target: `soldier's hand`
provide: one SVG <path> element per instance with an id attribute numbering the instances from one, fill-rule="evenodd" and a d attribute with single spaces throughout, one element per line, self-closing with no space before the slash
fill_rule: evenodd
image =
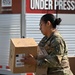
<path id="1" fill-rule="evenodd" d="M 34 58 L 32 54 L 27 55 L 29 56 L 22 57 L 24 58 L 20 61 L 24 62 L 24 64 L 32 65 L 36 65 L 37 63 L 36 59 Z"/>

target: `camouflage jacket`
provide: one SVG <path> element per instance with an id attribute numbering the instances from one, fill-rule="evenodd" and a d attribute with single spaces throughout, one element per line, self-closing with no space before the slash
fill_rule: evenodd
<path id="1" fill-rule="evenodd" d="M 58 69 L 63 68 L 69 67 L 69 64 L 67 56 L 67 49 L 66 44 L 61 35 L 56 31 L 57 32 L 52 33 L 52 34 L 49 38 L 45 36 L 43 38 L 38 45 L 39 47 L 45 50 L 46 50 L 46 51 L 48 55 L 43 56 L 43 58 L 38 58 L 38 65 L 50 68 L 60 68 Z"/>

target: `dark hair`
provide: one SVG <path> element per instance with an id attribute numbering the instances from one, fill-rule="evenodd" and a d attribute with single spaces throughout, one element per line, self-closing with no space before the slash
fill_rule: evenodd
<path id="1" fill-rule="evenodd" d="M 41 19 L 43 21 L 46 23 L 49 21 L 50 21 L 53 27 L 53 28 L 57 28 L 55 27 L 60 24 L 61 20 L 61 18 L 54 18 L 56 17 L 52 14 L 46 14 L 42 16 Z"/>

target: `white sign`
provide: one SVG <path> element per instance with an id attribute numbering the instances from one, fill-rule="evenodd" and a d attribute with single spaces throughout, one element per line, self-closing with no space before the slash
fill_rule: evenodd
<path id="1" fill-rule="evenodd" d="M 15 62 L 16 60 L 15 66 L 18 67 L 24 67 L 24 63 L 22 61 L 21 63 L 21 58 L 22 60 L 24 56 L 25 58 L 25 54 L 16 54 L 16 57 Z"/>
<path id="2" fill-rule="evenodd" d="M 56 10 L 56 6 L 58 6 L 59 10 L 75 10 L 75 0 L 30 0 L 30 7 L 32 10 L 37 9 L 35 10 L 39 9 L 37 10 L 44 10 L 42 9 L 47 10 Z"/>
<path id="3" fill-rule="evenodd" d="M 4 7 L 11 7 L 12 5 L 12 0 L 1 0 L 1 6 Z"/>

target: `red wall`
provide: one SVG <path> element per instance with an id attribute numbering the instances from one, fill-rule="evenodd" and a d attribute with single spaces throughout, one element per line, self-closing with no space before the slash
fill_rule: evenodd
<path id="1" fill-rule="evenodd" d="M 70 66 L 72 71 L 74 74 L 75 75 L 75 57 L 69 57 Z"/>
<path id="2" fill-rule="evenodd" d="M 1 5 L 1 0 L 0 1 L 0 13 L 3 14 L 20 14 L 21 12 L 21 5 L 22 7 L 21 3 L 22 5 L 22 0 L 12 0 L 12 7 L 7 7 L 9 8 L 6 7 L 2 8 Z M 42 10 L 38 9 L 40 10 L 34 9 L 33 11 L 30 7 L 30 1 L 32 0 L 26 0 L 26 13 L 56 13 L 56 10 L 44 10 L 44 9 Z M 75 10 L 59 10 L 58 13 L 65 14 L 75 14 Z M 3 11 L 5 10 L 1 11 L 3 9 L 11 9 L 11 11 Z M 54 1 L 55 0 L 53 0 L 53 1 Z"/>
<path id="3" fill-rule="evenodd" d="M 4 8 L 0 7 L 0 13 L 3 14 L 20 14 L 21 12 L 21 6 L 22 2 L 21 1 L 23 0 L 12 0 L 12 7 L 2 7 Z M 11 9 L 11 11 L 6 11 L 3 9 Z M 0 4 L 1 6 L 1 1 Z M 3 10 L 3 11 L 2 12 L 2 10 Z"/>

